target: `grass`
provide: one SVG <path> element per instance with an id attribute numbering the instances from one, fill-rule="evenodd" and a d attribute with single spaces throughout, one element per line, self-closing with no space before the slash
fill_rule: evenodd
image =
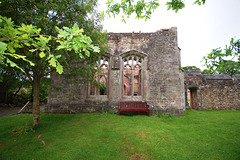
<path id="1" fill-rule="evenodd" d="M 108 113 L 98 114 L 100 113 L 78 114 L 41 114 L 41 124 L 39 128 L 35 129 L 31 128 L 32 120 L 32 115 L 27 114 L 2 117 L 0 119 L 0 159 L 39 160 L 46 160 L 55 159 L 62 160 L 101 159 L 105 160 L 130 159 L 152 159 L 171 160 L 175 159 L 192 160 L 197 159 L 208 160 L 236 160 L 240 159 L 240 111 L 186 111 L 184 116 L 173 117 L 171 116 L 119 116 Z"/>

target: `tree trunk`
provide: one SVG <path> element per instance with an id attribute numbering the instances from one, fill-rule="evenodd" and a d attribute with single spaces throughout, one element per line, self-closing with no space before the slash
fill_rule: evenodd
<path id="1" fill-rule="evenodd" d="M 40 113 L 39 98 L 39 93 L 40 85 L 41 75 L 40 77 L 36 70 L 34 70 L 33 81 L 33 126 L 38 126 L 40 123 Z"/>

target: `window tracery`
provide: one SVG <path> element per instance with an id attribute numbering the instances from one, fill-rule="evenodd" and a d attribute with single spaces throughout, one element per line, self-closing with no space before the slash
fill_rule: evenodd
<path id="1" fill-rule="evenodd" d="M 124 96 L 140 96 L 141 94 L 141 80 L 142 64 L 143 60 L 142 58 L 135 55 L 129 55 L 131 56 L 124 57 L 123 60 L 123 69 L 124 74 L 123 78 L 124 92 Z"/>
<path id="2" fill-rule="evenodd" d="M 109 58 L 104 56 L 101 56 L 97 62 L 96 61 L 97 66 L 95 67 L 96 71 L 95 75 L 94 76 L 94 80 L 91 82 L 90 87 L 90 95 L 107 95 L 108 89 L 108 78 L 109 62 Z"/>

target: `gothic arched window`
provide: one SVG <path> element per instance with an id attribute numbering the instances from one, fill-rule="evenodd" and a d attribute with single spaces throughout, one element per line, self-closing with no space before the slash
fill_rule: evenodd
<path id="1" fill-rule="evenodd" d="M 141 81 L 142 63 L 143 59 L 135 55 L 129 55 L 131 56 L 124 57 L 123 60 L 123 80 L 124 96 L 139 96 L 142 94 L 141 91 Z"/>
<path id="2" fill-rule="evenodd" d="M 107 95 L 108 89 L 108 78 L 109 62 L 109 58 L 102 56 L 101 56 L 99 60 L 99 61 L 96 62 L 97 66 L 95 69 L 96 69 L 96 72 L 94 76 L 94 79 L 91 83 L 90 88 L 90 95 Z"/>

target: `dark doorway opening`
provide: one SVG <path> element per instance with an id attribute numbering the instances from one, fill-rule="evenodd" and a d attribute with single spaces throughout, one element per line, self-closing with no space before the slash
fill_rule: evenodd
<path id="1" fill-rule="evenodd" d="M 191 109 L 196 110 L 198 106 L 197 92 L 197 88 L 189 88 L 190 94 L 190 105 Z"/>

